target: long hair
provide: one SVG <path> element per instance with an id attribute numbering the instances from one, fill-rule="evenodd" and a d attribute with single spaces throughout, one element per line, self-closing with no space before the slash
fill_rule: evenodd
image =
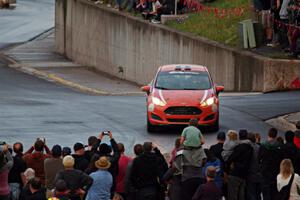
<path id="1" fill-rule="evenodd" d="M 290 159 L 286 159 L 282 160 L 282 161 L 280 165 L 280 173 L 284 179 L 286 179 L 295 172 L 294 171 L 293 165 Z"/>

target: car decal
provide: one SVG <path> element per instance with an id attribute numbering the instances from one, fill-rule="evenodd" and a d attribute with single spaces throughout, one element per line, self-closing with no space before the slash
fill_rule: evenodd
<path id="1" fill-rule="evenodd" d="M 163 90 L 158 90 L 158 91 L 160 98 L 162 101 L 163 102 L 166 104 L 166 102 L 163 96 L 162 91 Z"/>
<path id="2" fill-rule="evenodd" d="M 200 102 L 201 103 L 205 100 L 206 100 L 208 92 L 208 90 L 205 90 L 204 94 Z"/>

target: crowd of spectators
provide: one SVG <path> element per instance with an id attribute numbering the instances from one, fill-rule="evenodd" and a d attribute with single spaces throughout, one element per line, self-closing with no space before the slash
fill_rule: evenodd
<path id="1" fill-rule="evenodd" d="M 204 149 L 205 139 L 201 132 L 197 127 L 197 120 L 192 119 L 189 126 L 184 129 L 180 138 L 176 139 L 174 149 L 167 156 L 162 154 L 158 148 L 152 143 L 137 144 L 133 146 L 134 157 L 126 156 L 124 145 L 115 141 L 111 132 L 100 133 L 98 137 L 92 136 L 88 138 L 88 146 L 77 142 L 73 147 L 73 155 L 69 147 L 63 148 L 59 145 L 54 145 L 50 151 L 45 141 L 38 138 L 34 144 L 27 152 L 23 153 L 23 145 L 19 141 L 11 147 L 3 142 L 0 146 L 0 200 L 44 200 L 48 199 L 73 200 L 119 200 L 123 199 L 128 200 L 219 200 L 223 198 L 231 200 L 262 200 L 293 200 L 300 199 L 300 131 L 300 121 L 296 125 L 298 130 L 285 132 L 285 138 L 278 137 L 277 129 L 271 128 L 268 132 L 268 137 L 266 141 L 261 143 L 259 134 L 255 134 L 245 130 L 222 132 L 217 133 L 217 142 L 208 149 Z M 109 144 L 102 142 L 104 137 L 109 137 Z"/>
<path id="2" fill-rule="evenodd" d="M 261 18 L 261 22 L 263 26 L 265 34 L 266 40 L 267 45 L 271 47 L 280 47 L 286 51 L 290 57 L 297 57 L 299 53 L 297 42 L 300 36 L 300 0 L 254 0 L 254 6 L 256 10 L 259 14 Z"/>
<path id="3" fill-rule="evenodd" d="M 110 0 L 94 0 L 96 5 L 97 4 L 106 4 L 108 8 L 113 6 L 114 4 L 114 8 L 120 10 L 124 10 L 129 12 L 133 12 L 136 14 L 140 14 L 145 20 L 149 20 L 153 23 L 160 23 L 161 19 L 161 15 L 169 15 L 177 13 L 181 13 L 186 12 L 186 2 L 183 0 L 176 1 L 176 7 L 175 4 L 175 0 L 115 0 L 115 3 Z M 175 11 L 176 8 L 176 13 Z"/>

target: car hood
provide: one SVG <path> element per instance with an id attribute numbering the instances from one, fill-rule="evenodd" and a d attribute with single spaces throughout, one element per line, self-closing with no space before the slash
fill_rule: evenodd
<path id="1" fill-rule="evenodd" d="M 204 90 L 163 90 L 155 89 L 153 92 L 153 96 L 158 98 L 165 102 L 170 104 L 175 103 L 179 103 L 188 105 L 189 104 L 193 104 L 202 102 L 208 98 L 212 96 L 213 91 L 212 89 Z"/>

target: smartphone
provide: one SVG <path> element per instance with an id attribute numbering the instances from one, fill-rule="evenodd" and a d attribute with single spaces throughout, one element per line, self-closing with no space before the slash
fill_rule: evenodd
<path id="1" fill-rule="evenodd" d="M 103 131 L 103 133 L 102 131 L 103 135 L 107 135 L 108 136 L 110 131 Z"/>

